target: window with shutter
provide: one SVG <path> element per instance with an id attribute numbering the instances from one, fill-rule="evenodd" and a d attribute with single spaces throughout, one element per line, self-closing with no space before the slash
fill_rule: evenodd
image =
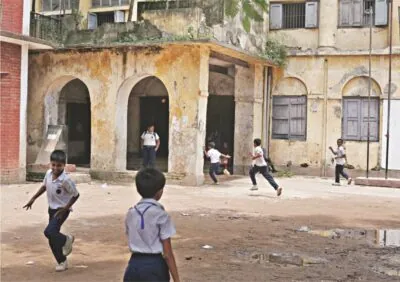
<path id="1" fill-rule="evenodd" d="M 102 3 L 101 4 L 101 0 L 92 0 L 92 7 L 100 7 Z"/>
<path id="2" fill-rule="evenodd" d="M 355 26 L 361 26 L 363 22 L 364 9 L 363 8 L 363 0 L 353 0 L 352 7 L 352 25 Z"/>
<path id="3" fill-rule="evenodd" d="M 88 29 L 91 30 L 96 29 L 98 27 L 97 14 L 92 13 L 88 13 Z"/>
<path id="4" fill-rule="evenodd" d="M 52 5 L 51 0 L 42 0 L 42 11 L 51 11 Z"/>
<path id="5" fill-rule="evenodd" d="M 351 26 L 352 24 L 352 0 L 340 0 L 339 13 L 339 25 L 342 26 Z"/>
<path id="6" fill-rule="evenodd" d="M 343 126 L 342 124 L 343 137 L 345 140 L 360 141 L 366 141 L 368 136 L 368 120 L 370 125 L 370 141 L 379 141 L 379 98 L 371 98 L 369 116 L 368 113 L 368 98 L 362 97 L 360 98 L 344 98 L 343 101 Z"/>
<path id="7" fill-rule="evenodd" d="M 306 96 L 274 96 L 273 99 L 272 127 L 272 139 L 304 140 L 306 139 L 306 107 L 307 100 Z"/>
<path id="8" fill-rule="evenodd" d="M 282 4 L 270 4 L 270 29 L 281 29 L 282 27 Z"/>
<path id="9" fill-rule="evenodd" d="M 318 2 L 306 2 L 306 10 L 305 27 L 308 28 L 316 28 L 318 25 Z"/>
<path id="10" fill-rule="evenodd" d="M 387 25 L 388 23 L 388 5 L 386 0 L 375 0 L 375 25 L 378 26 Z"/>
<path id="11" fill-rule="evenodd" d="M 114 22 L 117 23 L 121 23 L 125 22 L 125 15 L 124 11 L 115 11 L 114 14 Z"/>

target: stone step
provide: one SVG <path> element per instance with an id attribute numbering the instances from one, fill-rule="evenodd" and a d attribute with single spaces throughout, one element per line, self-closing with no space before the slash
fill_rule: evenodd
<path id="1" fill-rule="evenodd" d="M 394 188 L 399 188 L 400 190 L 400 179 L 398 178 L 387 178 L 389 179 L 381 178 L 370 178 L 362 177 L 358 177 L 354 180 L 356 185 L 367 186 L 381 187 Z"/>

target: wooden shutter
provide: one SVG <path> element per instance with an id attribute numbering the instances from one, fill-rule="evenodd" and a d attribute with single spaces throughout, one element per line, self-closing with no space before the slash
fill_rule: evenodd
<path id="1" fill-rule="evenodd" d="M 361 100 L 361 140 L 367 140 L 368 136 L 368 121 L 369 119 L 370 127 L 370 141 L 378 141 L 379 139 L 379 99 L 373 98 L 370 101 L 370 109 L 369 118 L 368 115 L 368 99 L 365 98 Z"/>
<path id="2" fill-rule="evenodd" d="M 314 28 L 318 27 L 318 2 L 306 2 L 305 24 L 305 27 L 308 28 Z"/>
<path id="3" fill-rule="evenodd" d="M 282 4 L 270 4 L 270 29 L 281 29 L 282 27 Z"/>
<path id="4" fill-rule="evenodd" d="M 42 11 L 51 11 L 52 5 L 51 0 L 42 0 Z"/>
<path id="5" fill-rule="evenodd" d="M 342 26 L 351 26 L 353 21 L 352 18 L 352 0 L 340 0 L 339 15 L 339 25 Z"/>
<path id="6" fill-rule="evenodd" d="M 300 140 L 306 140 L 306 118 L 307 100 L 306 96 L 300 96 L 296 97 L 291 97 L 290 100 L 289 117 L 290 121 L 289 126 L 289 139 Z"/>
<path id="7" fill-rule="evenodd" d="M 375 0 L 375 25 L 378 26 L 387 25 L 388 23 L 388 5 L 386 0 Z"/>
<path id="8" fill-rule="evenodd" d="M 120 5 L 129 5 L 129 0 L 119 0 L 121 1 Z"/>
<path id="9" fill-rule="evenodd" d="M 93 13 L 88 13 L 88 29 L 91 30 L 96 29 L 98 27 L 97 14 Z"/>
<path id="10" fill-rule="evenodd" d="M 273 96 L 273 107 L 272 112 L 273 110 L 272 121 L 272 138 L 277 139 L 289 139 L 289 110 L 290 98 L 282 96 Z"/>
<path id="11" fill-rule="evenodd" d="M 353 0 L 352 11 L 352 26 L 361 26 L 363 22 L 363 17 L 364 13 L 363 6 L 363 0 Z"/>
<path id="12" fill-rule="evenodd" d="M 343 99 L 343 117 L 342 121 L 343 123 L 342 127 L 343 133 L 343 138 L 346 140 L 360 140 L 360 104 L 360 100 L 357 98 L 353 98 L 349 99 Z"/>
<path id="13" fill-rule="evenodd" d="M 125 15 L 124 11 L 115 11 L 114 14 L 114 22 L 117 23 L 121 23 L 125 22 Z"/>
<path id="14" fill-rule="evenodd" d="M 120 6 L 120 0 L 111 0 L 111 1 L 110 5 L 113 6 Z"/>

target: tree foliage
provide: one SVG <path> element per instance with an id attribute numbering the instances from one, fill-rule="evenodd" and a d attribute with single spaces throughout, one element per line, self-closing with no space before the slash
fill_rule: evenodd
<path id="1" fill-rule="evenodd" d="M 265 18 L 263 16 L 264 12 L 268 12 L 268 4 L 266 0 L 224 0 L 225 8 L 225 14 L 232 18 L 238 15 L 242 11 L 241 15 L 242 25 L 246 32 L 250 32 L 251 26 L 252 21 L 258 22 L 262 22 Z"/>
<path id="2" fill-rule="evenodd" d="M 269 38 L 266 43 L 265 50 L 263 54 L 262 55 L 263 57 L 270 60 L 275 63 L 281 67 L 284 67 L 287 61 L 287 51 L 285 46 L 281 43 L 275 39 Z"/>

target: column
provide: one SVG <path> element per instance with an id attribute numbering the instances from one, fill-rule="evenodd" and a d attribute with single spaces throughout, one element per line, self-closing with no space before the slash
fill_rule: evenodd
<path id="1" fill-rule="evenodd" d="M 337 30 L 338 20 L 338 11 L 339 7 L 338 2 L 340 1 L 325 0 L 321 0 L 319 3 L 320 6 L 319 11 L 319 48 L 333 48 L 335 45 L 335 35 Z"/>

